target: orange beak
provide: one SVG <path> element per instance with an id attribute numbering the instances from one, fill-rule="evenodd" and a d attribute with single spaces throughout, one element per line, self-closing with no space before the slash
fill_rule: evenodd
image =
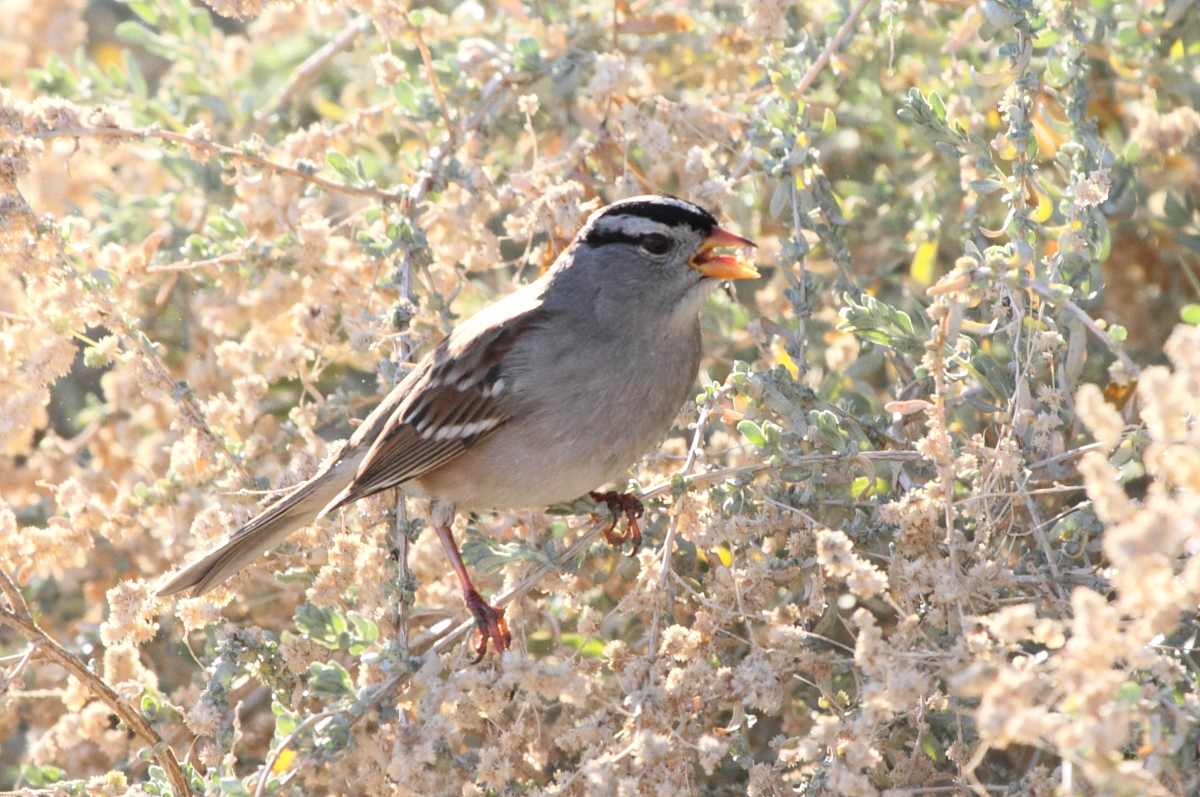
<path id="1" fill-rule="evenodd" d="M 761 276 L 754 265 L 740 260 L 735 255 L 715 255 L 711 251 L 718 247 L 756 247 L 752 241 L 718 227 L 702 241 L 699 251 L 690 260 L 690 265 L 704 276 L 723 280 L 757 278 Z"/>

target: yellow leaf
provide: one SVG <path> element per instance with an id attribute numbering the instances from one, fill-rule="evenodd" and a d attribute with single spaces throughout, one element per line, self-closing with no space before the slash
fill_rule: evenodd
<path id="1" fill-rule="evenodd" d="M 781 365 L 790 373 L 793 378 L 797 378 L 799 373 L 798 368 L 794 361 L 781 344 L 775 342 L 772 346 L 772 351 L 776 364 Z"/>
<path id="2" fill-rule="evenodd" d="M 1037 197 L 1037 206 L 1035 210 L 1031 215 L 1031 219 L 1035 222 L 1040 223 L 1047 221 L 1053 213 L 1053 204 L 1048 197 L 1043 191 L 1034 191 Z"/>
<path id="3" fill-rule="evenodd" d="M 121 67 L 123 60 L 123 49 L 119 46 L 109 42 L 102 42 L 95 45 L 91 48 L 91 54 L 92 60 L 103 70 L 107 70 L 109 66 Z"/>
<path id="4" fill-rule="evenodd" d="M 910 275 L 917 284 L 923 287 L 929 287 L 933 282 L 939 241 L 935 238 L 919 245 L 913 257 L 910 269 Z"/>
<path id="5" fill-rule="evenodd" d="M 315 110 L 323 117 L 335 121 L 341 121 L 345 119 L 345 109 L 338 104 L 316 95 L 312 100 L 312 104 Z"/>
<path id="6" fill-rule="evenodd" d="M 1047 159 L 1053 159 L 1058 150 L 1059 144 L 1066 140 L 1066 136 L 1057 133 L 1050 127 L 1045 118 L 1045 111 L 1043 110 L 1031 118 L 1033 130 L 1041 155 Z"/>
<path id="7" fill-rule="evenodd" d="M 272 768 L 272 774 L 279 774 L 285 772 L 290 766 L 298 754 L 293 750 L 289 748 L 281 751 Z"/>
<path id="8" fill-rule="evenodd" d="M 1011 142 L 1003 134 L 998 134 L 993 140 L 991 145 L 999 158 L 1006 161 L 1011 161 L 1016 157 L 1017 151 Z"/>

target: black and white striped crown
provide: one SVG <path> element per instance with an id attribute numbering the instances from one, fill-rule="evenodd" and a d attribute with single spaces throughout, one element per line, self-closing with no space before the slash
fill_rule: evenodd
<path id="1" fill-rule="evenodd" d="M 712 213 L 702 207 L 678 198 L 666 195 L 644 195 L 617 201 L 595 212 L 589 220 L 584 233 L 583 241 L 591 245 L 598 245 L 616 237 L 624 237 L 639 227 L 638 220 L 654 222 L 670 227 L 688 226 L 704 237 L 708 235 L 718 226 L 718 221 Z"/>

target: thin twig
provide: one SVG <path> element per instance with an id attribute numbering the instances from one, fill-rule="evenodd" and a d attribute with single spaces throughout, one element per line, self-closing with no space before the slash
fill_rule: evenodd
<path id="1" fill-rule="evenodd" d="M 660 572 L 657 589 L 667 591 L 668 611 L 673 597 L 668 587 L 668 579 L 673 573 L 671 562 L 671 555 L 680 520 L 680 515 L 677 511 L 672 517 L 659 556 L 661 557 Z M 659 629 L 660 607 L 656 606 L 647 643 L 646 655 L 648 664 L 647 673 L 649 683 L 653 686 L 654 676 L 653 662 L 657 652 Z"/>
<path id="2" fill-rule="evenodd" d="M 802 382 L 808 370 L 806 358 L 806 342 L 807 298 L 806 260 L 804 255 L 796 258 L 799 299 L 797 303 L 799 310 L 797 321 L 798 326 L 793 339 L 797 348 L 797 356 L 794 361 L 798 370 L 797 377 Z M 798 245 L 803 235 L 800 216 L 800 202 L 794 174 L 790 172 L 786 174 L 789 184 L 793 226 L 793 235 Z"/>
<path id="3" fill-rule="evenodd" d="M 1130 375 L 1135 376 L 1139 374 L 1141 369 L 1136 365 L 1117 342 L 1099 326 L 1095 320 L 1083 309 L 1071 300 L 1063 298 L 1044 285 L 1032 280 L 1025 280 L 1024 285 L 1053 304 L 1064 307 L 1076 316 L 1088 331 L 1117 357 Z"/>
<path id="4" fill-rule="evenodd" d="M 732 389 L 732 385 L 722 385 L 704 403 L 699 411 L 697 420 L 694 427 L 694 434 L 684 463 L 679 469 L 680 474 L 686 474 L 690 472 L 702 449 L 703 437 L 707 424 L 717 405 Z"/>
<path id="5" fill-rule="evenodd" d="M 1194 291 L 1199 298 L 1200 296 L 1200 281 L 1190 265 L 1186 256 L 1178 258 L 1178 261 Z"/>
<path id="6" fill-rule="evenodd" d="M 961 791 L 964 787 L 960 784 L 942 786 L 910 788 L 900 787 L 886 790 L 882 793 L 886 797 L 909 797 L 909 795 L 927 795 Z M 1011 787 L 1005 786 L 983 784 L 982 788 L 989 791 L 1000 792 L 1006 792 Z"/>
<path id="7" fill-rule="evenodd" d="M 871 0 L 859 0 L 833 38 L 805 73 L 797 84 L 795 90 L 796 95 L 801 94 L 808 89 L 832 58 L 833 53 L 838 50 L 856 23 L 860 15 Z"/>
<path id="8" fill-rule="evenodd" d="M 24 655 L 20 656 L 19 660 L 13 670 L 0 680 L 0 696 L 4 695 L 15 680 L 20 677 L 27 665 L 31 661 L 41 642 L 38 640 L 32 643 Z"/>
<path id="9" fill-rule="evenodd" d="M 956 539 L 954 500 L 954 458 L 948 423 L 944 350 L 946 345 L 945 317 L 934 328 L 934 334 L 929 348 L 933 361 L 932 374 L 934 378 L 935 393 L 932 397 L 935 406 L 931 421 L 931 438 L 936 438 L 936 461 L 943 497 L 943 512 L 945 528 L 945 543 L 947 549 L 951 573 L 955 579 L 960 577 Z"/>
<path id="10" fill-rule="evenodd" d="M 841 46 L 862 13 L 871 0 L 859 0 L 844 21 L 838 31 L 796 85 L 794 92 L 797 96 L 808 90 L 824 68 L 827 66 L 833 55 Z M 749 143 L 729 177 L 736 182 L 741 177 L 753 162 L 752 148 Z"/>
<path id="11" fill-rule="evenodd" d="M 246 252 L 233 252 L 211 258 L 193 261 L 184 260 L 166 264 L 151 265 L 146 268 L 147 272 L 154 273 L 187 271 L 210 266 L 215 266 L 245 261 L 247 257 Z"/>
<path id="12" fill-rule="evenodd" d="M 177 395 L 177 384 L 144 335 L 134 334 L 132 329 L 127 327 L 123 339 L 132 340 L 145 359 L 150 362 L 171 395 L 176 396 L 184 411 L 199 430 L 203 432 L 219 451 L 224 451 L 226 444 L 215 432 L 209 424 L 203 410 L 189 391 Z M 243 465 L 231 457 L 231 465 L 244 480 L 250 477 Z"/>
<path id="13" fill-rule="evenodd" d="M 1031 463 L 1026 466 L 1028 470 L 1032 470 L 1052 464 L 1074 458 L 1082 455 L 1090 451 L 1104 449 L 1108 445 L 1104 443 L 1091 443 L 1070 450 L 1046 459 L 1041 460 Z"/>
<path id="14" fill-rule="evenodd" d="M 242 150 L 174 132 L 148 128 L 92 127 L 56 129 L 23 135 L 18 138 L 0 141 L 0 150 L 14 146 L 21 140 L 35 140 L 61 138 L 92 138 L 153 139 L 167 141 L 217 156 L 223 156 L 304 181 L 337 193 L 375 198 L 387 202 L 402 202 L 403 195 L 370 187 L 352 186 L 334 182 L 292 166 L 288 166 Z"/>
<path id="15" fill-rule="evenodd" d="M 1061 575 L 1045 532 L 1044 525 L 1030 494 L 1022 483 L 1020 492 L 1033 523 L 1032 534 L 1046 561 L 1052 577 L 1052 585 L 1054 591 L 1060 600 L 1067 602 L 1068 598 L 1061 583 Z"/>
<path id="16" fill-rule="evenodd" d="M 407 193 L 401 198 L 401 211 L 410 215 L 415 212 L 431 186 L 442 163 L 451 151 L 450 140 L 434 147 L 431 151 L 424 167 Z M 462 125 L 464 135 L 472 131 L 480 124 L 505 85 L 505 78 L 499 74 L 494 76 L 484 87 L 478 104 Z"/>
<path id="17" fill-rule="evenodd" d="M 84 662 L 68 651 L 39 627 L 30 614 L 28 606 L 16 585 L 4 571 L 0 569 L 0 588 L 12 609 L 0 608 L 0 622 L 14 629 L 40 650 L 40 654 L 61 667 L 92 691 L 148 747 L 155 761 L 163 768 L 177 797 L 186 797 L 192 793 L 173 750 L 137 710 L 128 704 L 102 679 L 90 670 Z"/>
<path id="18" fill-rule="evenodd" d="M 288 79 L 255 115 L 254 122 L 250 129 L 250 133 L 260 133 L 270 116 L 279 108 L 285 104 L 297 93 L 308 87 L 325 67 L 335 56 L 349 48 L 361 33 L 365 32 L 371 25 L 371 18 L 366 14 L 362 14 L 350 23 L 331 40 L 314 52 L 293 70 Z"/>
<path id="19" fill-rule="evenodd" d="M 409 541 L 407 530 L 407 509 L 404 490 L 398 487 L 395 491 L 395 544 L 394 551 L 397 561 L 397 570 L 399 582 L 398 599 L 393 618 L 396 631 L 396 637 L 402 644 L 402 648 L 407 656 L 410 627 L 410 604 L 411 596 L 407 591 L 411 576 L 408 566 Z"/>
<path id="20" fill-rule="evenodd" d="M 255 797 L 262 797 L 268 778 L 282 753 L 296 740 L 303 731 L 320 721 L 338 713 L 337 709 L 330 709 L 308 717 L 295 728 L 282 742 L 276 749 L 272 750 L 265 760 L 255 791 Z"/>
<path id="21" fill-rule="evenodd" d="M 449 148 L 453 148 L 458 139 L 453 120 L 433 67 L 432 55 L 428 46 L 421 34 L 419 28 L 412 26 L 411 30 L 414 36 L 426 70 L 428 80 L 437 101 L 446 124 L 449 138 Z"/>

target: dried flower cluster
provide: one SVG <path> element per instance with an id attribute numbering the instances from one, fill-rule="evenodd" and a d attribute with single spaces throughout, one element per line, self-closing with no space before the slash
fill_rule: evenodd
<path id="1" fill-rule="evenodd" d="M 74 0 L 0 0 L 0 791 L 67 794 L 701 795 L 1196 794 L 1200 721 L 1195 647 L 1200 599 L 1200 248 L 1196 25 L 1177 8 L 1060 2 L 953 4 L 742 1 L 693 3 L 461 2 L 410 10 L 402 4 L 134 3 L 115 30 Z M 704 318 L 707 355 L 696 393 L 668 438 L 630 473 L 629 487 L 647 495 L 646 545 L 630 559 L 604 545 L 586 503 L 461 519 L 456 533 L 485 593 L 504 599 L 515 649 L 470 665 L 461 600 L 420 499 L 381 494 L 301 530 L 246 572 L 202 598 L 157 599 L 159 577 L 241 526 L 265 498 L 306 478 L 390 386 L 456 323 L 546 268 L 602 203 L 659 190 L 704 203 L 757 243 L 764 279 L 712 297 Z"/>

